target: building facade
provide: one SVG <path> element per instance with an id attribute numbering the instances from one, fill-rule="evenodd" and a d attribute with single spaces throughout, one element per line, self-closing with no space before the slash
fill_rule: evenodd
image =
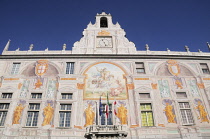
<path id="1" fill-rule="evenodd" d="M 202 52 L 190 52 L 187 48 L 186 52 L 162 51 L 150 51 L 148 44 L 145 51 L 137 51 L 134 43 L 129 41 L 125 36 L 125 32 L 118 23 L 113 24 L 111 15 L 103 12 L 97 15 L 95 24 L 89 23 L 87 27 L 83 32 L 83 36 L 79 41 L 74 43 L 71 51 L 67 50 L 65 43 L 61 51 L 51 51 L 47 49 L 43 51 L 33 51 L 33 45 L 30 46 L 28 51 L 9 51 L 10 40 L 6 45 L 0 57 L 0 77 L 0 139 L 42 139 L 47 138 L 56 139 L 91 138 L 132 138 L 136 139 L 149 138 L 175 138 L 184 139 L 188 138 L 203 139 L 210 138 L 210 74 L 209 70 L 210 64 L 210 54 Z"/>

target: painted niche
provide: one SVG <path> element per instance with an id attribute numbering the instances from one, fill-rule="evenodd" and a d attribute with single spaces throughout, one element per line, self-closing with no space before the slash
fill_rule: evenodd
<path id="1" fill-rule="evenodd" d="M 109 99 L 127 99 L 126 81 L 124 77 L 125 74 L 123 70 L 117 66 L 113 64 L 109 63 L 100 63 L 90 67 L 85 73 L 84 75 L 86 76 L 84 94 L 84 99 L 99 99 L 101 95 L 102 99 L 105 99 L 107 96 L 108 94 Z"/>

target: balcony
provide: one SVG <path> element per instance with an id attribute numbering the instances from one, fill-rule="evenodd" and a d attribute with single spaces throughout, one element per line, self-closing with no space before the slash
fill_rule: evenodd
<path id="1" fill-rule="evenodd" d="M 88 126 L 86 129 L 86 131 L 85 138 L 90 139 L 94 139 L 94 138 L 96 139 L 104 137 L 113 138 L 123 138 L 127 136 L 127 130 L 126 126 L 120 125 L 91 125 L 93 126 Z"/>

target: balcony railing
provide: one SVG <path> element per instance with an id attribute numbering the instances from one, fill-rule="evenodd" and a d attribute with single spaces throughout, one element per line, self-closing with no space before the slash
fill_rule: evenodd
<path id="1" fill-rule="evenodd" d="M 86 128 L 86 132 L 85 137 L 88 138 L 92 138 L 107 137 L 122 137 L 122 138 L 127 136 L 127 130 L 126 126 L 120 125 L 91 125 L 93 126 L 89 126 Z"/>

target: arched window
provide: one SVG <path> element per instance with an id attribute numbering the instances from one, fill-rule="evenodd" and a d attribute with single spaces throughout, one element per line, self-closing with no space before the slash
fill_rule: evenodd
<path id="1" fill-rule="evenodd" d="M 100 20 L 100 27 L 103 28 L 107 28 L 108 26 L 107 18 L 105 17 L 101 17 Z"/>

